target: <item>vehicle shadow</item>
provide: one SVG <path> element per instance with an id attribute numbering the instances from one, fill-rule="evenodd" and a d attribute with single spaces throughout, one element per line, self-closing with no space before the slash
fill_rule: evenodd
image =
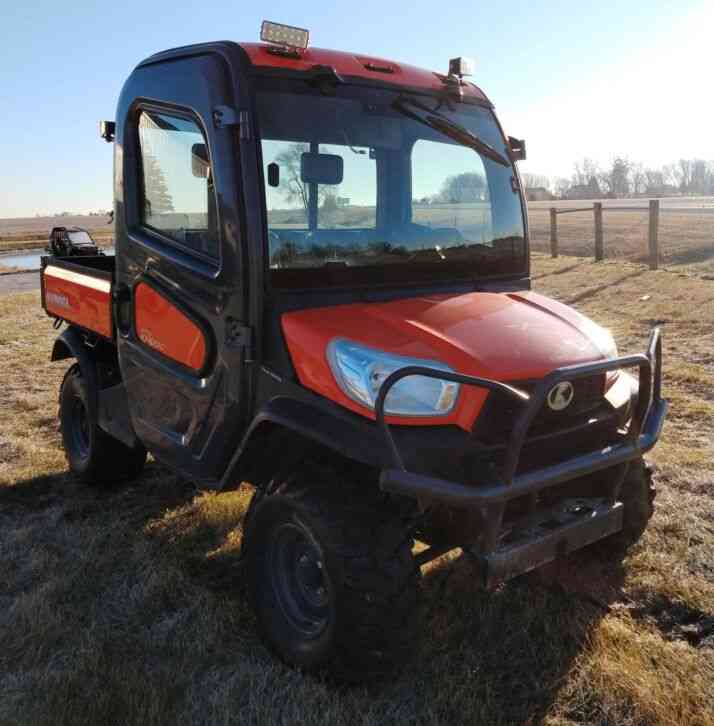
<path id="1" fill-rule="evenodd" d="M 669 249 L 665 248 L 663 252 L 663 259 L 662 263 L 665 267 L 670 266 L 684 266 L 698 264 L 712 260 L 714 257 L 714 244 L 708 242 L 700 246 L 696 246 L 681 248 L 674 247 Z M 647 257 L 642 255 L 642 261 L 646 261 Z"/>
<path id="2" fill-rule="evenodd" d="M 141 532 L 146 525 L 166 512 L 186 504 L 196 496 L 197 491 L 194 485 L 181 479 L 154 462 L 149 462 L 141 476 L 134 481 L 92 485 L 81 482 L 67 472 L 50 473 L 0 486 L 0 513 L 14 523 L 32 522 L 33 527 L 42 528 L 44 523 L 77 525 L 100 530 L 107 527 L 107 518 L 113 530 L 136 531 Z M 42 529 L 41 540 L 46 543 L 52 538 L 50 529 Z"/>
<path id="3" fill-rule="evenodd" d="M 427 636 L 412 667 L 423 670 L 425 666 L 436 680 L 445 672 L 451 672 L 455 687 L 472 691 L 470 698 L 483 702 L 483 723 L 538 723 L 553 705 L 566 679 L 602 619 L 623 596 L 624 568 L 619 560 L 610 559 L 596 546 L 575 553 L 559 562 L 515 579 L 490 592 L 481 589 L 476 571 L 470 563 L 462 559 L 441 564 L 423 573 L 424 615 L 423 631 Z M 444 721 L 458 721 L 457 714 L 449 712 L 449 703 L 444 703 Z"/>
<path id="4" fill-rule="evenodd" d="M 572 305 L 597 295 L 601 292 L 609 288 L 615 287 L 624 282 L 644 275 L 648 270 L 643 269 L 618 277 L 618 278 L 596 286 L 588 288 L 564 301 L 568 305 Z"/>
<path id="5" fill-rule="evenodd" d="M 549 277 L 558 276 L 574 271 L 587 264 L 593 264 L 589 261 L 585 261 L 583 260 L 559 269 L 554 270 L 531 276 L 531 280 L 534 281 Z"/>
<path id="6" fill-rule="evenodd" d="M 521 577 L 491 592 L 484 592 L 469 561 L 443 558 L 422 569 L 422 607 L 417 615 L 420 645 L 399 679 L 369 687 L 365 692 L 382 703 L 398 703 L 400 716 L 415 722 L 426 709 L 441 722 L 461 723 L 465 702 L 477 703 L 482 723 L 510 723 L 537 722 L 552 706 L 567 676 L 603 616 L 622 595 L 623 571 L 621 565 L 600 558 L 595 552 L 583 551 L 543 573 Z M 96 576 L 109 578 L 112 571 L 126 566 L 126 544 L 131 543 L 130 571 L 142 570 L 150 557 L 155 568 L 167 557 L 195 586 L 193 598 L 203 590 L 217 595 L 222 611 L 232 602 L 239 606 L 228 610 L 246 612 L 244 573 L 240 563 L 242 525 L 251 489 L 215 494 L 203 492 L 153 463 L 141 478 L 132 483 L 101 488 L 86 487 L 67 474 L 50 474 L 0 488 L 0 513 L 33 527 L 33 540 L 54 548 L 58 541 L 50 523 L 59 520 L 71 528 L 97 531 L 105 542 L 99 546 L 93 533 L 81 541 L 96 549 L 100 567 Z M 86 608 L 91 609 L 111 580 L 86 583 Z M 252 616 L 236 622 L 239 640 L 257 643 Z M 257 656 L 271 665 L 275 661 L 265 653 Z M 20 582 L 6 594 L 21 593 Z M 115 606 L 121 610 L 132 603 L 119 601 Z M 142 608 L 153 606 L 154 600 L 148 598 Z M 76 550 L 68 550 L 65 557 L 76 557 Z M 257 655 L 246 653 L 246 665 Z M 202 630 L 195 637 L 206 637 Z"/>
<path id="7" fill-rule="evenodd" d="M 536 723 L 551 709 L 564 683 L 603 617 L 609 612 L 613 604 L 623 599 L 624 570 L 620 561 L 606 558 L 597 548 L 589 548 L 538 571 L 513 580 L 491 592 L 485 591 L 470 560 L 456 555 L 446 556 L 422 569 L 422 604 L 417 614 L 419 638 L 418 649 L 397 680 L 368 687 L 367 692 L 381 701 L 401 700 L 400 713 L 407 719 L 417 719 L 424 709 L 438 713 L 440 723 L 461 723 L 464 714 L 457 711 L 465 700 L 479 700 L 483 723 Z M 246 594 L 245 572 L 240 559 L 241 518 L 237 518 L 229 532 L 228 525 L 204 528 L 175 524 L 157 533 L 159 544 L 171 544 L 172 556 L 178 556 L 181 567 L 196 583 L 220 596 L 223 601 L 244 605 Z M 190 509 L 185 511 L 187 522 L 191 519 Z"/>

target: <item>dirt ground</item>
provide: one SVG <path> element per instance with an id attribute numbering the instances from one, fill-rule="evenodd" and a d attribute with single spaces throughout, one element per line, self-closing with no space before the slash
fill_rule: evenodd
<path id="1" fill-rule="evenodd" d="M 3 270 L 0 266 L 0 296 L 20 292 L 35 290 L 39 288 L 39 272 L 14 273 L 3 273 Z"/>
<path id="2" fill-rule="evenodd" d="M 372 688 L 340 688 L 281 666 L 259 640 L 235 565 L 240 549 L 242 520 L 251 494 L 248 486 L 226 494 L 204 493 L 152 462 L 139 481 L 106 489 L 83 487 L 67 475 L 56 424 L 57 390 L 66 366 L 47 361 L 55 331 L 40 308 L 37 291 L 0 295 L 0 724 L 342 724 L 532 724 L 714 725 L 714 282 L 668 271 L 652 272 L 640 265 L 536 256 L 533 267 L 534 288 L 574 306 L 612 329 L 623 353 L 642 350 L 651 325 L 663 326 L 665 346 L 665 394 L 672 404 L 662 441 L 652 454 L 658 489 L 656 514 L 644 538 L 620 566 L 586 550 L 562 565 L 557 577 L 522 577 L 491 593 L 481 592 L 469 567 L 445 557 L 424 569 L 422 620 L 423 642 L 402 675 Z"/>
<path id="3" fill-rule="evenodd" d="M 41 216 L 21 218 L 8 218 L 0 219 L 0 239 L 13 235 L 28 234 L 37 234 L 46 235 L 53 226 L 76 226 L 91 230 L 99 230 L 107 228 L 108 215 L 70 215 L 68 216 Z"/>

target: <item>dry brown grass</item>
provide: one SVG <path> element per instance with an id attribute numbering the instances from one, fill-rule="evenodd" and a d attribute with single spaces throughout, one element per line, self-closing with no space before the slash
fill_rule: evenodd
<path id="1" fill-rule="evenodd" d="M 660 213 L 659 236 L 662 264 L 668 267 L 689 269 L 703 273 L 714 273 L 714 213 L 710 211 L 679 211 L 663 207 Z M 646 208 L 634 211 L 609 210 L 605 201 L 603 216 L 603 231 L 605 254 L 609 259 L 646 262 L 648 253 L 648 212 Z M 593 213 L 590 211 L 558 215 L 559 252 L 565 255 L 594 256 L 594 228 Z M 543 252 L 550 251 L 550 218 L 548 210 L 543 206 L 530 206 L 529 211 L 530 235 L 532 249 Z M 583 207 L 593 206 L 591 201 L 582 202 Z M 559 207 L 563 203 L 553 202 L 553 206 Z"/>
<path id="2" fill-rule="evenodd" d="M 444 558 L 424 571 L 423 645 L 402 676 L 379 687 L 342 689 L 290 670 L 278 663 L 259 641 L 235 565 L 240 549 L 241 521 L 249 499 L 248 488 L 225 494 L 201 493 L 153 463 L 136 483 L 103 490 L 83 488 L 67 476 L 56 430 L 57 389 L 65 366 L 47 362 L 53 332 L 34 292 L 0 298 L 0 724 L 80 724 L 247 723 L 372 724 L 383 723 L 714 724 L 714 447 L 714 282 L 629 266 L 542 258 L 534 261 L 535 288 L 574 305 L 615 330 L 624 351 L 642 348 L 649 325 L 658 320 L 665 330 L 667 395 L 674 402 L 661 445 L 654 452 L 659 490 L 657 513 L 643 541 L 620 567 L 585 552 L 561 567 L 557 584 L 546 577 L 525 577 L 489 594 L 480 591 L 468 566 Z"/>

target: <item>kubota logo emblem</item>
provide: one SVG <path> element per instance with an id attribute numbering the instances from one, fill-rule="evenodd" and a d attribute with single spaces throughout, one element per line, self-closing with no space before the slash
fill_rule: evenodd
<path id="1" fill-rule="evenodd" d="M 547 398 L 547 402 L 550 409 L 554 411 L 561 411 L 568 407 L 574 398 L 574 388 L 571 382 L 565 381 L 555 385 L 549 392 Z"/>

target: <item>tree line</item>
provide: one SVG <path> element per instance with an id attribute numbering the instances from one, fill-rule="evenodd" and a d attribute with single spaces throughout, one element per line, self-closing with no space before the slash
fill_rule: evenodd
<path id="1" fill-rule="evenodd" d="M 550 177 L 540 174 L 526 173 L 520 174 L 526 190 L 542 189 L 557 197 L 564 198 L 601 196 L 606 197 L 690 195 L 714 195 L 714 162 L 700 159 L 684 159 L 657 167 L 650 167 L 624 156 L 617 156 L 605 168 L 587 157 L 575 162 L 571 177 Z"/>

